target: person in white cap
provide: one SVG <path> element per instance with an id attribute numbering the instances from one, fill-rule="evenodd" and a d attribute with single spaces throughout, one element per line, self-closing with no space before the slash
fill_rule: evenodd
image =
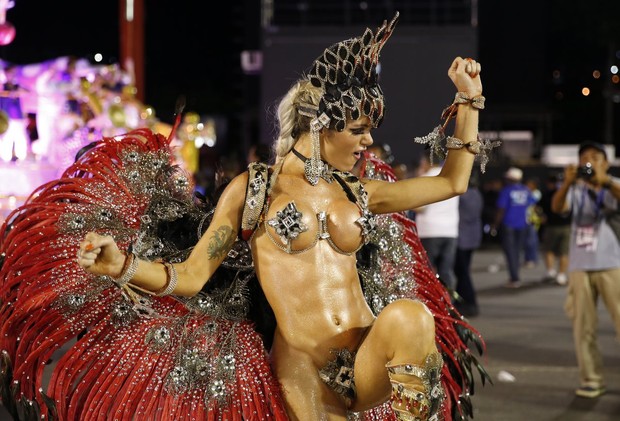
<path id="1" fill-rule="evenodd" d="M 505 287 L 512 288 L 517 288 L 521 286 L 519 274 L 520 261 L 520 257 L 524 244 L 527 231 L 527 211 L 528 207 L 536 202 L 535 198 L 527 187 L 521 183 L 523 176 L 523 171 L 515 167 L 510 167 L 505 174 L 506 185 L 501 189 L 497 202 L 497 212 L 495 220 L 495 227 L 500 227 L 500 235 L 502 246 L 505 256 L 510 278 Z"/>

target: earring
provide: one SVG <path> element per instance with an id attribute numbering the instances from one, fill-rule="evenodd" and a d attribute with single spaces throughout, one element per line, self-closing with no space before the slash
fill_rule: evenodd
<path id="1" fill-rule="evenodd" d="M 319 130 L 315 129 L 314 124 L 311 130 L 311 142 L 312 148 L 311 155 L 309 159 L 305 161 L 304 166 L 304 170 L 305 178 L 309 181 L 312 186 L 317 185 L 320 177 L 323 171 L 323 163 L 320 158 L 320 139 Z"/>
<path id="2" fill-rule="evenodd" d="M 324 113 L 313 119 L 310 123 L 311 144 L 312 150 L 310 159 L 306 160 L 304 164 L 304 174 L 309 183 L 314 186 L 318 184 L 319 178 L 323 177 L 327 180 L 329 169 L 328 165 L 321 160 L 320 147 L 320 130 L 325 127 L 329 126 L 330 118 Z"/>

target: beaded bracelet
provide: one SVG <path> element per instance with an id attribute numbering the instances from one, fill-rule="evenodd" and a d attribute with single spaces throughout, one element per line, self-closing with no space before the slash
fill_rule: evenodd
<path id="1" fill-rule="evenodd" d="M 481 154 L 482 148 L 482 143 L 477 140 L 466 143 L 460 139 L 449 135 L 446 139 L 446 149 L 461 149 L 464 147 L 470 152 L 475 155 Z"/>
<path id="2" fill-rule="evenodd" d="M 441 115 L 442 123 L 434 128 L 432 132 L 424 136 L 414 138 L 414 142 L 425 145 L 431 152 L 429 158 L 432 166 L 434 156 L 444 159 L 448 149 L 458 149 L 466 147 L 468 151 L 476 155 L 476 159 L 479 163 L 481 172 L 484 173 L 489 159 L 488 155 L 492 150 L 500 145 L 500 141 L 483 140 L 479 138 L 473 142 L 466 143 L 459 139 L 450 136 L 446 137 L 445 131 L 449 121 L 456 117 L 459 104 L 470 104 L 477 109 L 484 109 L 485 98 L 481 95 L 471 98 L 464 92 L 457 92 L 453 103 L 444 109 Z M 442 144 L 445 140 L 445 146 Z"/>
<path id="3" fill-rule="evenodd" d="M 160 297 L 169 295 L 173 292 L 177 285 L 178 281 L 178 276 L 175 267 L 171 264 L 167 262 L 163 262 L 166 269 L 167 275 L 167 279 L 166 283 L 163 288 L 156 292 L 153 294 Z"/>
<path id="4" fill-rule="evenodd" d="M 469 103 L 475 108 L 481 110 L 485 108 L 485 97 L 481 95 L 476 96 L 472 98 L 467 93 L 463 92 L 456 92 L 455 97 L 453 104 L 465 104 Z"/>
<path id="5" fill-rule="evenodd" d="M 132 279 L 135 275 L 137 271 L 139 259 L 136 258 L 135 254 L 132 253 L 127 256 L 120 277 L 118 278 L 111 277 L 114 283 L 121 287 L 127 285 Z"/>

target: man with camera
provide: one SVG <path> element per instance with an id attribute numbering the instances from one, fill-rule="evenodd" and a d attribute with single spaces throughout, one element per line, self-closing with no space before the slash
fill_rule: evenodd
<path id="1" fill-rule="evenodd" d="M 569 260 L 569 284 L 565 310 L 573 323 L 573 333 L 581 384 L 575 392 L 578 397 L 595 398 L 605 393 L 602 363 L 602 358 L 597 342 L 597 299 L 601 297 L 612 318 L 619 338 L 620 338 L 620 242 L 610 222 L 613 216 L 618 214 L 618 202 L 620 198 L 620 180 L 608 175 L 609 165 L 605 149 L 600 143 L 586 142 L 579 146 L 579 166 L 569 165 L 564 172 L 564 181 L 552 198 L 552 210 L 557 213 L 572 212 Z"/>

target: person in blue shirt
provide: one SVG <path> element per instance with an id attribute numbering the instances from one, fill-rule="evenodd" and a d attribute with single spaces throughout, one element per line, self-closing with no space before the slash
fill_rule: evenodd
<path id="1" fill-rule="evenodd" d="M 521 182 L 523 177 L 523 171 L 517 167 L 512 167 L 507 170 L 504 176 L 506 182 L 505 186 L 501 189 L 496 203 L 497 211 L 495 221 L 495 227 L 500 227 L 499 231 L 502 245 L 510 278 L 506 286 L 509 288 L 517 288 L 521 286 L 519 274 L 521 255 L 523 249 L 528 227 L 527 214 L 527 209 L 537 201 L 530 190 Z"/>

